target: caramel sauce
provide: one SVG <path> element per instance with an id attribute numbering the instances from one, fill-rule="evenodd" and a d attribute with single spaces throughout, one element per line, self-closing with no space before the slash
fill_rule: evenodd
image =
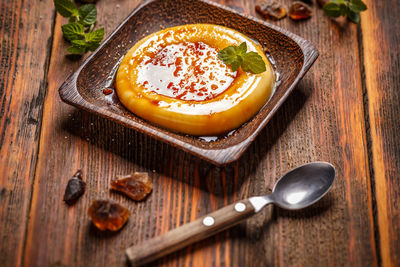
<path id="1" fill-rule="evenodd" d="M 216 49 L 202 42 L 181 42 L 183 43 L 171 44 L 164 47 L 160 47 L 158 51 L 145 56 L 138 66 L 138 83 L 143 86 L 146 90 L 172 98 L 188 101 L 206 101 L 214 98 L 221 94 L 228 89 L 236 77 L 237 72 L 232 72 L 230 68 L 218 59 L 218 53 Z"/>

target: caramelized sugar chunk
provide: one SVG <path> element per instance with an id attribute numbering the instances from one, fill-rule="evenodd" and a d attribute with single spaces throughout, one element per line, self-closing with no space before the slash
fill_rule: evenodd
<path id="1" fill-rule="evenodd" d="M 110 200 L 94 200 L 89 208 L 88 213 L 92 220 L 94 224 L 98 229 L 103 231 L 105 230 L 116 231 L 122 228 L 122 227 L 127 221 L 130 215 L 129 210 L 122 206 Z"/>
<path id="2" fill-rule="evenodd" d="M 68 182 L 65 192 L 63 200 L 69 205 L 71 205 L 75 203 L 79 198 L 79 197 L 83 195 L 85 191 L 86 184 L 82 179 L 82 171 L 78 170 L 74 175 Z"/>
<path id="3" fill-rule="evenodd" d="M 275 1 L 264 1 L 259 4 L 255 6 L 255 9 L 257 13 L 258 13 L 266 19 L 271 18 L 278 20 L 283 18 L 287 15 L 286 8 L 283 4 Z"/>
<path id="4" fill-rule="evenodd" d="M 147 173 L 136 172 L 129 175 L 117 177 L 117 179 L 112 181 L 111 184 L 112 189 L 123 193 L 129 197 L 134 200 L 139 201 L 145 198 L 152 190 L 153 184 L 151 179 Z"/>
<path id="5" fill-rule="evenodd" d="M 311 8 L 306 4 L 298 1 L 294 1 L 296 2 L 293 2 L 289 9 L 289 17 L 294 20 L 298 20 L 307 19 L 311 17 L 312 13 Z"/>
<path id="6" fill-rule="evenodd" d="M 109 95 L 113 93 L 113 90 L 110 88 L 107 88 L 103 89 L 103 94 L 105 95 Z"/>

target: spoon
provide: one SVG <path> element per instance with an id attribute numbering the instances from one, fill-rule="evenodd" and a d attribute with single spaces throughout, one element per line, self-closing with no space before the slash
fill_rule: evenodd
<path id="1" fill-rule="evenodd" d="M 235 225 L 260 211 L 265 206 L 272 203 L 284 209 L 293 210 L 301 209 L 309 206 L 313 204 L 323 197 L 330 189 L 335 179 L 335 169 L 330 163 L 322 162 L 313 162 L 293 169 L 280 178 L 275 185 L 271 194 L 263 196 L 257 196 L 242 200 L 213 212 L 198 219 L 145 242 L 139 246 L 132 246 L 125 251 L 131 266 L 136 266 L 148 263 L 195 242 L 206 238 Z"/>

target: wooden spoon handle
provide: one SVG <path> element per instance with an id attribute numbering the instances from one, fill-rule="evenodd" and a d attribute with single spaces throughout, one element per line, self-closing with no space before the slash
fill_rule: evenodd
<path id="1" fill-rule="evenodd" d="M 251 203 L 246 199 L 227 206 L 187 224 L 170 231 L 162 235 L 146 241 L 142 244 L 128 248 L 126 254 L 131 265 L 132 266 L 137 266 L 148 263 L 193 243 L 213 235 L 238 223 L 242 220 L 255 214 L 255 210 Z"/>

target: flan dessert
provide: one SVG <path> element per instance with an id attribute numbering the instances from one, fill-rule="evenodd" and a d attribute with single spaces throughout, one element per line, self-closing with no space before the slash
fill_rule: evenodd
<path id="1" fill-rule="evenodd" d="M 275 81 L 275 76 L 272 66 L 259 45 L 246 36 L 232 29 L 222 26 L 207 24 L 191 24 L 165 29 L 150 35 L 137 42 L 125 55 L 119 67 L 116 78 L 116 92 L 122 104 L 129 110 L 138 116 L 159 126 L 178 132 L 198 136 L 221 135 L 239 127 L 254 116 L 271 97 Z M 235 71 L 228 65 L 218 58 L 218 52 L 229 46 L 238 46 L 244 42 L 247 46 L 247 51 L 255 52 L 261 56 L 266 66 L 266 70 L 258 74 L 247 72 L 240 68 Z"/>

